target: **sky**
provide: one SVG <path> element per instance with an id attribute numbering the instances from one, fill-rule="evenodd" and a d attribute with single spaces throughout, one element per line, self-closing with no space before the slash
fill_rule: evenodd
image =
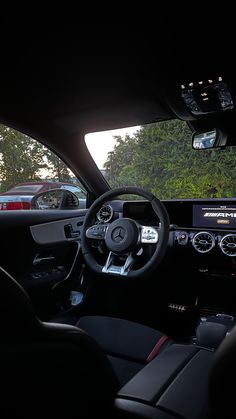
<path id="1" fill-rule="evenodd" d="M 116 142 L 113 137 L 113 136 L 117 135 L 124 136 L 127 134 L 131 135 L 141 127 L 137 126 L 136 127 L 132 127 L 100 132 L 88 134 L 85 135 L 85 141 L 88 148 L 99 169 L 103 169 L 103 166 L 107 158 L 108 152 L 112 151 Z"/>

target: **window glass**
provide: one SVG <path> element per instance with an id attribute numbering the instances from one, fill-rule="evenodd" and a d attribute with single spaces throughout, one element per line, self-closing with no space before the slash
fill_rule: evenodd
<path id="1" fill-rule="evenodd" d="M 236 158 L 235 147 L 227 147 L 223 150 L 219 148 L 202 150 L 193 150 L 192 145 L 192 133 L 186 122 L 178 120 L 173 120 L 115 131 L 88 134 L 85 138 L 86 144 L 98 167 L 106 178 L 111 187 L 136 186 L 150 191 L 156 196 L 161 199 L 207 198 L 236 197 L 236 179 L 235 170 Z"/>
<path id="2" fill-rule="evenodd" d="M 39 193 L 46 193 L 52 189 L 66 189 L 76 194 L 79 199 L 79 208 L 86 208 L 86 193 L 85 189 L 64 162 L 55 154 L 37 141 L 13 129 L 0 125 L 0 210 L 31 209 L 31 201 L 34 196 Z M 47 205 L 42 203 L 38 208 L 47 209 L 51 208 L 47 201 Z"/>

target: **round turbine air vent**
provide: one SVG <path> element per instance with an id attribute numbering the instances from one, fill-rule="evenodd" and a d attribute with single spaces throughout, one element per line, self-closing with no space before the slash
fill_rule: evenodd
<path id="1" fill-rule="evenodd" d="M 107 223 L 108 222 L 112 219 L 113 215 L 113 208 L 109 205 L 103 205 L 98 212 L 97 215 L 98 220 L 101 222 Z"/>
<path id="2" fill-rule="evenodd" d="M 229 234 L 227 235 L 226 235 L 221 239 L 220 244 L 219 243 L 220 248 L 225 255 L 232 257 L 236 256 L 236 235 L 234 234 Z"/>
<path id="3" fill-rule="evenodd" d="M 195 235 L 192 240 L 192 244 L 195 249 L 196 250 L 201 253 L 206 253 L 210 251 L 215 245 L 215 239 L 213 235 L 208 232 L 200 232 L 196 234 Z"/>

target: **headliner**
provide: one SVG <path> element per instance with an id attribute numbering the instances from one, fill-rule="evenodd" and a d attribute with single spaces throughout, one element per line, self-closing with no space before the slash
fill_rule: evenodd
<path id="1" fill-rule="evenodd" d="M 142 7 L 139 17 L 131 20 L 127 17 L 119 21 L 112 19 L 97 19 L 96 25 L 91 19 L 91 15 L 79 14 L 73 9 L 57 8 L 56 15 L 52 8 L 33 5 L 29 7 L 9 8 L 5 14 L 5 20 L 0 29 L 0 34 L 5 41 L 2 53 L 1 77 L 2 83 L 0 112 L 1 120 L 34 136 L 42 138 L 52 132 L 82 133 L 135 125 L 176 117 L 191 121 L 197 126 L 199 121 L 188 113 L 180 100 L 177 87 L 185 78 L 208 77 L 222 73 L 229 78 L 229 67 L 232 71 L 232 59 L 226 60 L 227 52 L 224 46 L 224 57 L 220 61 L 218 52 L 224 41 L 222 33 L 217 39 L 215 32 L 203 40 L 193 30 L 193 23 L 188 27 L 185 21 L 182 31 L 168 19 L 160 13 L 153 19 L 149 9 L 147 29 L 143 26 L 145 15 Z M 230 80 L 234 92 L 236 82 Z"/>
<path id="2" fill-rule="evenodd" d="M 84 141 L 84 133 L 138 125 L 177 117 L 190 122 L 194 129 L 216 126 L 223 128 L 227 127 L 233 133 L 230 140 L 236 141 L 234 134 L 236 119 L 235 110 L 224 114 L 216 114 L 208 118 L 195 118 L 188 113 L 179 96 L 179 85 L 185 80 L 214 77 L 222 75 L 230 85 L 235 102 L 236 94 L 234 54 L 228 49 L 230 38 L 230 22 L 226 19 L 224 26 L 222 7 L 220 11 L 220 20 L 207 20 L 206 12 L 195 25 L 192 14 L 186 19 L 181 8 L 180 13 L 158 10 L 157 14 L 149 4 L 138 6 L 135 2 L 135 12 L 129 15 L 126 9 L 97 5 L 88 5 L 87 10 L 84 6 L 67 3 L 61 6 L 57 4 L 43 5 L 36 2 L 26 6 L 22 4 L 15 6 L 10 3 L 1 7 L 1 15 L 0 36 L 2 41 L 0 74 L 1 82 L 0 121 L 37 139 L 56 152 L 79 178 L 94 198 L 106 191 L 109 187 L 90 155 Z"/>

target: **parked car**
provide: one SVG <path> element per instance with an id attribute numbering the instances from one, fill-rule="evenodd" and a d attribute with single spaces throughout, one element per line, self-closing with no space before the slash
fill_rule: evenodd
<path id="1" fill-rule="evenodd" d="M 12 188 L 5 192 L 0 195 L 0 210 L 26 210 L 31 208 L 31 201 L 34 196 L 39 193 L 46 192 L 50 190 L 55 188 L 64 189 L 68 190 L 74 193 L 79 199 L 80 208 L 86 208 L 86 192 L 76 185 L 62 182 L 46 181 L 39 182 L 25 182 L 19 183 Z M 41 204 L 41 209 L 56 208 L 54 201 L 51 206 L 49 202 Z"/>

